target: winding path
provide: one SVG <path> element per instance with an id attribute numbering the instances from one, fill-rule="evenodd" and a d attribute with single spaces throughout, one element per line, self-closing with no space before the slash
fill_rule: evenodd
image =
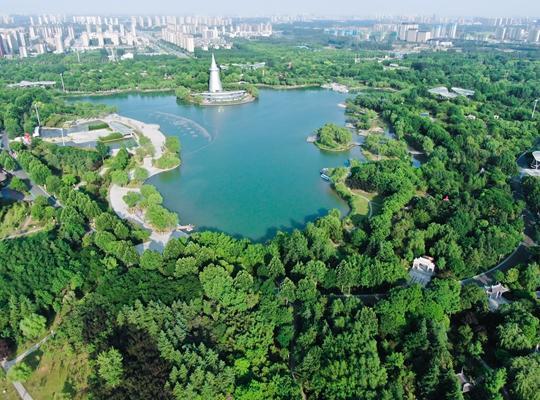
<path id="1" fill-rule="evenodd" d="M 495 266 L 488 270 L 472 277 L 463 279 L 459 281 L 461 285 L 476 284 L 481 287 L 494 283 L 494 277 L 496 272 L 500 271 L 504 272 L 513 267 L 528 260 L 530 256 L 529 247 L 534 247 L 539 246 L 531 237 L 531 233 L 534 217 L 528 209 L 525 209 L 522 215 L 525 223 L 525 228 L 523 234 L 523 240 L 514 251 Z M 387 296 L 388 292 L 382 293 L 344 295 L 346 294 L 330 294 L 331 297 L 341 298 L 354 297 L 358 298 L 368 303 L 373 303 Z M 525 156 L 530 151 L 526 151 L 519 156 L 516 161 L 520 170 L 520 177 L 526 174 L 540 177 L 540 170 L 532 170 L 522 163 Z M 513 194 L 515 198 L 521 194 L 515 191 L 521 189 L 521 180 L 514 181 L 516 187 Z M 368 203 L 371 205 L 371 201 Z"/>
<path id="2" fill-rule="evenodd" d="M 1 365 L 6 374 L 13 366 L 23 361 L 26 357 L 39 349 L 50 337 L 54 335 L 54 331 L 51 330 L 49 334 L 42 339 L 24 352 L 17 356 L 13 360 L 7 361 L 6 360 L 2 361 Z M 23 400 L 33 400 L 31 396 L 21 382 L 16 381 L 12 382 L 12 383 L 19 396 Z"/>
<path id="3" fill-rule="evenodd" d="M 132 212 L 123 200 L 124 195 L 130 192 L 140 192 L 140 188 L 132 188 L 122 187 L 113 183 L 109 190 L 109 199 L 111 206 L 118 216 L 121 218 L 135 222 L 151 232 L 149 241 L 137 246 L 138 253 L 142 253 L 145 249 L 162 250 L 171 238 L 187 236 L 185 232 L 175 229 L 162 232 L 158 232 L 145 221 L 142 214 Z M 166 139 L 165 135 L 160 131 L 159 125 L 153 124 L 149 124 L 133 119 L 121 116 L 117 114 L 112 114 L 103 119 L 107 123 L 121 123 L 127 126 L 148 138 L 152 142 L 155 152 L 153 157 L 148 156 L 143 159 L 143 166 L 148 172 L 148 178 L 157 174 L 176 168 L 164 169 L 157 168 L 153 165 L 153 161 L 161 157 L 163 153 L 162 149 L 165 143 Z"/>
<path id="4" fill-rule="evenodd" d="M 30 187 L 29 190 L 31 200 L 35 200 L 38 196 L 42 196 L 48 199 L 49 203 L 54 206 L 58 206 L 56 199 L 48 193 L 40 186 L 36 184 L 31 180 L 26 171 L 19 167 L 18 169 L 12 172 L 12 175 L 17 177 L 28 182 Z M 8 151 L 9 155 L 16 161 L 16 158 L 14 157 L 9 144 L 9 138 L 7 133 L 3 131 L 2 136 L 2 140 L 3 148 Z M 2 193 L 11 196 L 11 193 L 7 191 L 3 191 Z M 17 200 L 19 198 L 14 198 Z"/>

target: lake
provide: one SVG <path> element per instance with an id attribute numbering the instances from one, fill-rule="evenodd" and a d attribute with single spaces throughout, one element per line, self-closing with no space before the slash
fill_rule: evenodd
<path id="1" fill-rule="evenodd" d="M 179 214 L 181 224 L 194 224 L 198 230 L 214 230 L 259 241 L 272 237 L 276 231 L 304 227 L 306 223 L 326 214 L 330 209 L 337 208 L 345 215 L 348 211 L 347 204 L 337 196 L 328 183 L 321 179 L 319 172 L 322 168 L 341 166 L 350 158 L 362 158 L 359 148 L 340 153 L 322 152 L 314 145 L 306 142 L 306 137 L 327 122 L 345 125 L 344 109 L 337 105 L 345 100 L 345 95 L 326 90 L 312 89 L 306 90 L 260 90 L 260 98 L 252 103 L 234 106 L 202 107 L 177 103 L 173 94 L 126 94 L 103 97 L 86 97 L 79 100 L 103 103 L 116 106 L 120 114 L 149 123 L 159 124 L 166 135 L 177 136 L 182 144 L 182 166 L 178 169 L 160 174 L 151 178 L 148 183 L 155 185 L 164 197 L 164 205 Z"/>

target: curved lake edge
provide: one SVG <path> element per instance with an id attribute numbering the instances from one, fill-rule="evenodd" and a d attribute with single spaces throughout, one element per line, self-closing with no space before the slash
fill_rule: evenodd
<path id="1" fill-rule="evenodd" d="M 308 179 L 304 182 L 303 178 L 298 183 L 301 187 L 300 192 L 305 191 L 306 185 L 316 184 L 316 189 L 307 189 L 311 192 L 310 196 L 325 192 L 320 199 L 314 202 L 312 198 L 308 198 L 303 206 L 298 207 L 308 212 L 294 211 L 289 212 L 290 217 L 285 220 L 278 215 L 275 219 L 270 221 L 261 219 L 255 225 L 264 228 L 264 232 L 244 234 L 240 229 L 230 229 L 226 226 L 221 225 L 222 220 L 214 223 L 213 217 L 214 209 L 208 210 L 208 203 L 199 208 L 198 213 L 209 211 L 208 215 L 203 221 L 192 218 L 192 214 L 181 207 L 186 201 L 178 201 L 179 196 L 190 198 L 188 202 L 194 202 L 192 194 L 196 194 L 197 201 L 201 202 L 202 198 L 191 189 L 179 190 L 179 184 L 177 180 L 182 176 L 181 186 L 185 186 L 187 175 L 186 167 L 190 169 L 189 174 L 194 174 L 191 170 L 194 162 L 197 168 L 201 163 L 197 161 L 201 157 L 190 154 L 198 152 L 199 148 L 195 149 L 186 144 L 184 136 L 189 134 L 176 124 L 171 124 L 174 118 L 185 120 L 192 123 L 200 123 L 214 135 L 219 135 L 211 120 L 193 117 L 202 109 L 213 109 L 205 107 L 187 106 L 177 103 L 173 93 L 161 91 L 157 92 L 155 98 L 152 92 L 129 91 L 131 93 L 110 93 L 106 96 L 84 99 L 76 98 L 75 101 L 93 101 L 103 103 L 112 106 L 116 106 L 118 113 L 145 123 L 160 125 L 164 136 L 178 136 L 182 142 L 182 168 L 176 168 L 172 171 L 160 171 L 158 179 L 154 175 L 145 182 L 154 185 L 162 193 L 165 200 L 164 206 L 180 215 L 182 220 L 196 225 L 198 231 L 206 230 L 224 232 L 234 237 L 247 238 L 255 242 L 263 242 L 274 236 L 277 231 L 289 231 L 293 229 L 302 229 L 306 224 L 326 215 L 331 209 L 338 209 L 345 217 L 350 211 L 350 207 L 346 199 L 342 198 L 335 190 L 333 186 L 321 180 L 319 176 L 319 170 L 323 167 L 335 167 L 340 166 L 350 157 L 356 158 L 356 150 L 351 153 L 343 152 L 341 156 L 329 155 L 324 150 L 314 149 L 318 153 L 325 153 L 321 158 L 315 154 L 309 154 L 303 176 Z M 346 96 L 319 87 L 291 90 L 270 89 L 261 91 L 261 99 L 274 97 L 273 102 L 267 101 L 262 105 L 253 107 L 249 104 L 238 107 L 222 107 L 225 109 L 244 110 L 243 113 L 252 113 L 262 109 L 266 109 L 266 119 L 251 119 L 259 124 L 272 126 L 264 129 L 273 129 L 278 136 L 284 133 L 296 138 L 298 142 L 305 146 L 305 134 L 310 133 L 314 127 L 319 127 L 319 124 L 333 121 L 341 125 L 345 124 L 345 113 L 337 107 L 346 99 Z M 288 122 L 291 114 L 298 113 L 298 121 L 294 121 L 295 126 L 289 129 L 289 125 L 274 127 L 275 117 L 270 114 L 276 112 L 272 105 L 268 109 L 268 103 L 274 103 L 277 98 L 281 107 L 285 104 L 290 104 L 289 109 L 293 108 L 286 117 L 282 118 L 277 122 L 281 124 L 284 120 Z M 238 127 L 249 140 L 260 140 L 266 147 L 265 138 L 253 139 L 258 135 L 253 130 L 253 125 Z M 296 154 L 299 146 L 295 144 L 287 153 L 293 153 L 293 158 L 305 159 L 305 151 L 301 151 L 302 154 Z M 227 215 L 231 225 L 236 225 L 236 214 L 231 212 Z M 220 110 L 219 113 L 229 115 L 225 118 L 236 118 L 237 111 L 232 112 Z M 287 200 L 286 203 L 297 201 L 297 190 L 294 183 L 292 200 Z M 306 101 L 306 107 L 297 112 L 293 106 Z M 312 158 L 323 160 L 321 166 L 313 165 Z M 236 172 L 231 170 L 229 179 L 236 180 Z M 235 157 L 239 153 L 233 152 L 229 147 L 229 157 Z M 171 185 L 173 180 L 176 184 L 173 192 L 166 186 Z M 283 208 L 288 206 L 277 204 L 271 204 L 271 207 Z M 290 168 L 294 169 L 297 163 L 295 159 Z M 317 122 L 309 121 L 314 114 Z M 270 180 L 264 184 L 273 186 Z M 207 139 L 213 143 L 214 136 Z M 187 141 L 193 141 L 193 137 L 188 137 Z M 223 204 L 230 199 L 223 198 Z M 286 190 L 282 197 L 289 195 Z M 218 142 L 223 142 L 222 138 L 218 137 Z M 329 204 L 328 200 L 329 196 L 333 199 Z M 245 149 L 252 150 L 249 144 Z M 223 219 L 223 214 L 220 210 L 220 218 Z M 259 219 L 257 214 L 252 220 Z M 200 135 L 198 140 L 205 140 Z M 224 137 L 230 140 L 227 133 Z M 285 169 L 289 168 L 288 163 L 286 163 Z M 165 190 L 163 190 L 163 182 L 165 182 Z M 216 203 L 219 201 L 211 200 L 210 202 Z M 221 204 L 217 204 L 217 208 L 221 208 Z M 279 144 L 286 147 L 287 143 Z M 322 108 L 324 113 L 319 115 Z M 305 169 L 309 168 L 306 176 Z M 206 160 L 202 159 L 202 163 L 206 163 Z M 164 175 L 160 172 L 169 172 Z M 309 122 L 305 124 L 306 117 Z M 250 191 L 251 187 L 244 189 Z M 300 137 L 298 132 L 303 132 Z M 299 202 L 304 202 L 303 197 Z M 204 192 L 203 197 L 208 194 Z M 213 113 L 218 113 L 216 109 Z M 278 133 L 279 129 L 283 133 Z M 202 152 L 206 154 L 206 149 Z"/>
<path id="2" fill-rule="evenodd" d="M 131 192 L 141 193 L 140 187 L 131 187 L 121 186 L 111 183 L 108 192 L 108 197 L 109 203 L 114 212 L 121 218 L 137 224 L 150 231 L 149 241 L 137 246 L 137 250 L 142 253 L 145 249 L 162 250 L 171 237 L 188 236 L 178 226 L 172 229 L 159 231 L 152 226 L 141 216 L 131 211 L 123 199 L 125 195 Z M 136 165 L 143 168 L 148 172 L 148 178 L 140 185 L 142 186 L 152 177 L 179 168 L 182 162 L 173 167 L 163 169 L 154 166 L 153 162 L 159 159 L 162 154 L 162 147 L 164 144 L 167 136 L 160 130 L 160 126 L 124 116 L 120 114 L 112 113 L 102 119 L 107 122 L 113 121 L 121 123 L 134 130 L 138 146 L 140 146 L 140 139 L 139 135 L 148 138 L 152 143 L 155 150 L 154 155 L 145 157 L 142 163 Z"/>
<path id="3" fill-rule="evenodd" d="M 77 97 L 112 96 L 122 94 L 150 94 L 154 93 L 159 94 L 164 94 L 169 93 L 174 94 L 177 88 L 151 88 L 147 89 L 133 88 L 125 88 L 123 89 L 113 89 L 101 91 L 67 91 L 61 93 L 61 97 L 68 98 L 72 97 L 77 98 Z M 331 91 L 331 89 L 322 88 L 322 84 L 285 85 L 271 85 L 259 83 L 251 85 L 259 88 L 271 90 L 282 91 L 309 89 L 318 89 Z M 385 90 L 378 88 L 369 88 L 373 90 Z M 363 89 L 354 89 L 355 93 Z"/>

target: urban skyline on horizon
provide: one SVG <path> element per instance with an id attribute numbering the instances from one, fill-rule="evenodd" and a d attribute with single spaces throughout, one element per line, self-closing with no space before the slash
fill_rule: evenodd
<path id="1" fill-rule="evenodd" d="M 67 3 L 63 0 L 50 0 L 44 3 L 38 0 L 19 1 L 15 0 L 5 0 L 2 9 L 2 14 L 19 15 L 58 14 L 75 15 L 93 14 L 106 15 L 142 15 L 153 14 L 243 17 L 264 17 L 276 15 L 301 15 L 317 18 L 369 18 L 437 15 L 441 17 L 517 17 L 540 18 L 540 2 L 531 0 L 518 0 L 511 2 L 482 0 L 471 2 L 464 0 L 456 0 L 451 3 L 439 1 L 415 0 L 406 1 L 390 0 L 376 4 L 350 0 L 341 0 L 337 2 L 314 2 L 307 0 L 299 0 L 293 1 L 279 0 L 254 6 L 249 0 L 232 0 L 225 3 L 212 0 L 202 3 L 192 2 L 180 5 L 172 0 L 162 0 L 150 3 L 136 0 L 130 3 L 129 10 L 123 5 L 100 0 L 95 0 L 91 3 L 75 0 Z"/>

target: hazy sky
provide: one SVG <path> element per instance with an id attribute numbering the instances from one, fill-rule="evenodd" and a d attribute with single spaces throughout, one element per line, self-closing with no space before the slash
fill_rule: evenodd
<path id="1" fill-rule="evenodd" d="M 540 0 L 385 0 L 379 1 L 367 0 L 128 0 L 0 0 L 0 14 L 28 13 L 107 14 L 158 14 L 181 15 L 189 14 L 212 15 L 218 14 L 232 15 L 307 14 L 339 16 L 398 15 L 420 14 L 425 15 L 436 14 L 446 16 L 519 16 L 540 17 Z"/>

